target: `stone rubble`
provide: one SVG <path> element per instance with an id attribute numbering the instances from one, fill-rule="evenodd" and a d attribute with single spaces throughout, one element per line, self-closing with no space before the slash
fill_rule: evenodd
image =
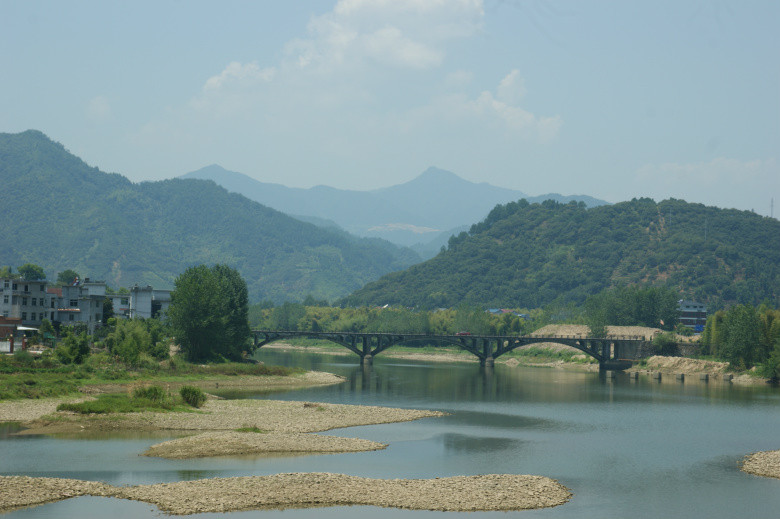
<path id="1" fill-rule="evenodd" d="M 48 478 L 34 478 L 19 476 L 0 477 L 0 513 L 19 508 L 85 495 L 122 498 L 154 504 L 162 511 L 178 515 L 269 509 L 304 508 L 330 506 L 359 505 L 435 511 L 510 511 L 554 507 L 565 503 L 573 496 L 566 488 L 554 480 L 540 476 L 512 475 L 492 475 L 462 476 L 417 480 L 398 479 L 394 480 L 371 479 L 339 474 L 321 473 L 293 473 L 275 475 L 209 479 L 150 485 L 119 487 L 97 482 Z"/>

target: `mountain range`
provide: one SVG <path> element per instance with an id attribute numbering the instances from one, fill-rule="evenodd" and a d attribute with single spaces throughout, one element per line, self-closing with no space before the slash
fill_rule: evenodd
<path id="1" fill-rule="evenodd" d="M 184 175 L 179 178 L 195 178 L 211 180 L 232 192 L 240 193 L 255 201 L 300 218 L 314 218 L 334 223 L 351 233 L 364 237 L 380 237 L 399 245 L 412 246 L 425 256 L 433 256 L 452 234 L 483 219 L 495 205 L 525 198 L 531 202 L 552 199 L 559 202 L 582 201 L 589 206 L 603 205 L 608 202 L 583 195 L 563 196 L 555 193 L 531 197 L 520 191 L 498 187 L 485 183 L 474 183 L 463 179 L 451 172 L 433 167 L 429 168 L 413 180 L 404 183 L 370 191 L 346 190 L 321 185 L 306 189 L 288 187 L 278 184 L 260 182 L 244 174 L 227 170 L 218 165 L 212 165 Z"/>
<path id="2" fill-rule="evenodd" d="M 72 268 L 82 275 L 105 280 L 113 287 L 147 284 L 160 288 L 171 288 L 176 277 L 188 267 L 200 263 L 224 263 L 239 270 L 247 282 L 251 300 L 301 300 L 307 295 L 330 300 L 342 297 L 387 272 L 403 269 L 421 259 L 412 251 L 379 239 L 357 238 L 339 230 L 328 230 L 299 220 L 219 187 L 214 182 L 194 179 L 135 183 L 118 174 L 108 174 L 88 165 L 42 133 L 32 130 L 17 134 L 0 134 L 0 255 L 0 264 L 16 266 L 29 262 L 41 265 L 52 280 L 59 271 Z"/>

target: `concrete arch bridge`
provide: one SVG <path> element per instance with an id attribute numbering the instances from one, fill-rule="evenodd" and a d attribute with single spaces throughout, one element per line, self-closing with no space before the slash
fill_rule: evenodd
<path id="1" fill-rule="evenodd" d="M 600 338 L 585 338 L 574 336 L 508 336 L 460 334 L 448 335 L 409 333 L 316 332 L 270 330 L 253 330 L 254 346 L 258 348 L 275 341 L 298 337 L 324 339 L 343 346 L 358 355 L 363 363 L 370 363 L 375 356 L 393 346 L 401 344 L 448 344 L 457 346 L 476 356 L 482 366 L 492 366 L 496 358 L 517 348 L 531 344 L 544 343 L 556 343 L 573 347 L 596 359 L 599 363 L 600 369 L 618 370 L 630 367 L 633 361 L 643 356 L 649 342 L 642 336 L 611 336 Z"/>

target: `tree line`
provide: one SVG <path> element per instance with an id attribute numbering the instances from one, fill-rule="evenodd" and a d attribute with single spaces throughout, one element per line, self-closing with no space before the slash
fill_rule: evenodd
<path id="1" fill-rule="evenodd" d="M 107 351 L 118 360 L 130 366 L 146 365 L 170 358 L 170 346 L 175 343 L 184 357 L 192 362 L 223 361 L 239 361 L 252 351 L 248 321 L 248 292 L 246 283 L 236 270 L 225 265 L 218 264 L 210 267 L 201 265 L 189 268 L 176 279 L 170 305 L 164 319 L 122 319 L 108 316 L 93 335 L 88 335 L 84 323 L 61 327 L 59 344 L 53 351 L 54 358 L 63 364 L 82 364 L 90 354 L 91 346 Z M 49 341 L 57 332 L 50 322 L 44 319 L 38 333 L 41 342 Z"/>
<path id="2" fill-rule="evenodd" d="M 767 303 L 763 303 L 758 307 L 747 305 L 737 305 L 725 310 L 719 310 L 708 317 L 701 339 L 702 353 L 727 361 L 737 369 L 750 369 L 755 367 L 765 377 L 776 380 L 780 377 L 780 311 Z"/>

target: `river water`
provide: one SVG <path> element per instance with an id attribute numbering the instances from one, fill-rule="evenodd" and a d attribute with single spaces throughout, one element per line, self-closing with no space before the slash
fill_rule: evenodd
<path id="1" fill-rule="evenodd" d="M 336 373 L 348 377 L 342 385 L 260 396 L 266 398 L 433 409 L 449 412 L 449 416 L 404 423 L 349 428 L 324 433 L 364 438 L 390 444 L 386 450 L 365 453 L 269 458 L 256 457 L 203 460 L 164 460 L 137 456 L 150 445 L 168 437 L 164 435 L 105 436 L 87 439 L 63 437 L 9 437 L 0 430 L 0 474 L 63 477 L 129 484 L 290 472 L 332 472 L 379 478 L 422 478 L 491 473 L 537 474 L 555 478 L 574 492 L 571 502 L 553 509 L 507 513 L 447 513 L 448 517 L 594 518 L 631 516 L 640 517 L 776 517 L 780 508 L 780 480 L 752 476 L 738 471 L 738 460 L 750 452 L 780 448 L 780 391 L 769 387 L 746 388 L 718 382 L 631 380 L 623 374 L 608 380 L 603 375 L 552 369 L 497 366 L 490 371 L 471 363 L 419 362 L 377 357 L 372 368 L 360 368 L 356 356 L 330 356 L 262 349 L 258 357 L 270 364 L 292 365 Z M 5 514 L 4 519 L 38 517 L 162 517 L 152 505 L 104 498 L 83 497 Z M 299 510 L 228 513 L 230 517 L 305 518 L 441 517 L 442 513 L 355 506 Z M 218 517 L 206 513 L 196 517 Z"/>

